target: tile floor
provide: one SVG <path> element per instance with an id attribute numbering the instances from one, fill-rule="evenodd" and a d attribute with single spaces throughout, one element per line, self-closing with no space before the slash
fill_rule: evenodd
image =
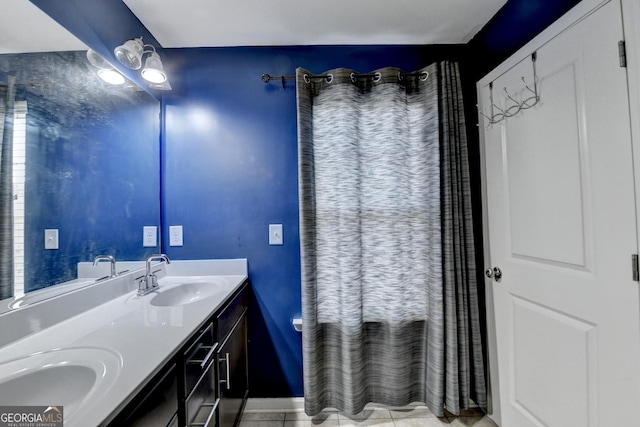
<path id="1" fill-rule="evenodd" d="M 352 427 L 363 426 L 386 427 L 436 427 L 440 426 L 459 427 L 497 427 L 495 423 L 487 417 L 479 410 L 466 410 L 459 417 L 448 413 L 445 417 L 439 418 L 434 415 L 424 405 L 400 410 L 380 408 L 367 409 L 356 416 L 348 416 L 336 411 L 325 411 L 318 416 L 310 417 L 302 412 L 245 412 L 239 427 Z"/>

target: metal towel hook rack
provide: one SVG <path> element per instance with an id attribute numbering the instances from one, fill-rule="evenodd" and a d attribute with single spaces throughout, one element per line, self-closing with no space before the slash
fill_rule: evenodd
<path id="1" fill-rule="evenodd" d="M 499 123 L 507 118 L 517 115 L 520 111 L 529 109 L 535 106 L 540 101 L 540 96 L 538 92 L 536 66 L 537 52 L 533 52 L 531 56 L 533 75 L 533 90 L 526 82 L 525 77 L 521 77 L 523 84 L 529 95 L 521 101 L 516 100 L 512 95 L 508 93 L 506 86 L 503 89 L 511 105 L 507 106 L 503 109 L 497 106 L 494 101 L 493 94 L 493 82 L 489 83 L 491 111 L 489 116 L 480 111 L 479 113 L 488 120 L 487 127 L 491 125 Z"/>

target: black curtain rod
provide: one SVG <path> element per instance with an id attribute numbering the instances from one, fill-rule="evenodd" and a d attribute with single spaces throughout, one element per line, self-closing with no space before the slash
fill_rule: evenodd
<path id="1" fill-rule="evenodd" d="M 282 88 L 285 89 L 286 87 L 286 80 L 295 80 L 297 76 L 293 75 L 270 76 L 272 75 L 266 73 L 262 75 L 262 80 L 264 83 L 268 83 L 274 80 L 279 80 L 282 84 Z M 429 74 L 426 72 L 418 72 L 416 73 L 399 73 L 399 77 L 419 77 L 425 81 Z M 380 73 L 368 73 L 362 74 L 356 73 L 352 73 L 352 77 L 355 78 L 367 77 L 368 78 L 380 78 Z M 322 79 L 332 78 L 333 76 L 329 74 L 325 74 L 321 75 L 305 75 L 305 78 L 309 78 Z"/>
<path id="2" fill-rule="evenodd" d="M 273 80 L 280 80 L 282 84 L 282 88 L 286 90 L 286 85 L 285 81 L 288 80 L 295 80 L 297 76 L 272 76 L 266 73 L 262 75 L 262 80 L 264 83 L 268 83 Z"/>

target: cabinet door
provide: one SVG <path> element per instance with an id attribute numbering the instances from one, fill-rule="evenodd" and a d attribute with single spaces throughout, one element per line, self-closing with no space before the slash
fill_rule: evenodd
<path id="1" fill-rule="evenodd" d="M 162 373 L 140 392 L 137 399 L 133 402 L 113 421 L 108 425 L 111 427 L 156 427 L 167 426 L 176 419 L 176 414 L 178 407 L 176 365 L 174 364 Z"/>
<path id="2" fill-rule="evenodd" d="M 218 352 L 220 400 L 219 407 L 220 427 L 231 427 L 235 425 L 247 395 L 248 391 L 247 352 L 247 324 L 246 315 L 243 313 L 234 327 L 223 343 Z"/>

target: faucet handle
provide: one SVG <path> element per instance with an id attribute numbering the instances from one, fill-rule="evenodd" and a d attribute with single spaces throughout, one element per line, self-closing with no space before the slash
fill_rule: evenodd
<path id="1" fill-rule="evenodd" d="M 150 290 L 159 287 L 158 283 L 158 279 L 156 275 L 152 273 L 147 280 L 151 282 L 149 283 L 148 281 L 147 285 L 149 289 Z"/>

